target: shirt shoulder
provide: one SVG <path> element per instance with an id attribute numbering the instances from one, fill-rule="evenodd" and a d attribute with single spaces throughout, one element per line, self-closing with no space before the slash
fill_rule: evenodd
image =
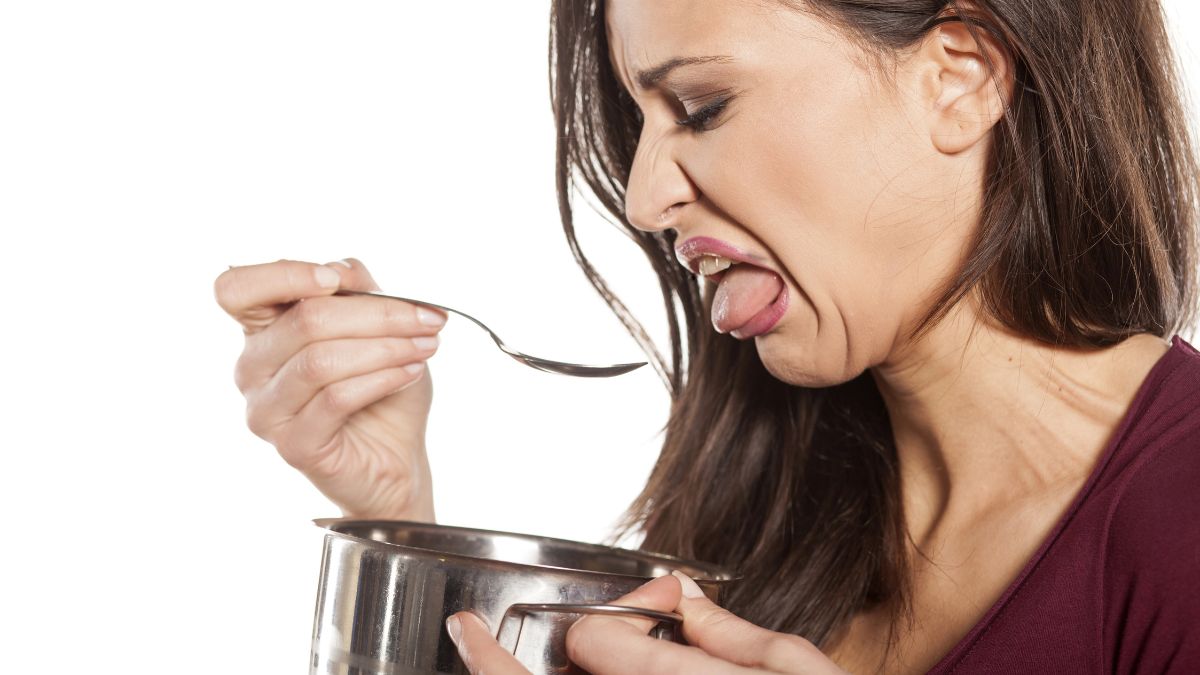
<path id="1" fill-rule="evenodd" d="M 1177 337 L 1172 355 L 1177 361 L 1164 375 L 1142 413 L 1142 420 L 1125 440 L 1123 452 L 1130 460 L 1121 475 L 1109 510 L 1104 557 L 1102 590 L 1104 651 L 1109 660 L 1106 669 L 1115 672 L 1200 672 L 1200 353 Z"/>

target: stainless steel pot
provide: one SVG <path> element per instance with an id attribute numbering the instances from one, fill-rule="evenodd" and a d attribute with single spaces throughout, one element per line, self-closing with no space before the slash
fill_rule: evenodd
<path id="1" fill-rule="evenodd" d="M 537 536 L 412 522 L 325 519 L 314 521 L 329 530 L 325 537 L 309 667 L 311 675 L 409 675 L 433 673 L 467 673 L 443 625 L 447 616 L 462 610 L 473 610 L 496 631 L 497 639 L 536 675 L 582 672 L 567 661 L 564 636 L 572 623 L 586 613 L 620 613 L 660 619 L 652 635 L 682 642 L 676 614 L 605 604 L 676 568 L 694 578 L 709 597 L 719 603 L 723 586 L 736 578 L 729 571 L 713 565 L 636 551 Z"/>

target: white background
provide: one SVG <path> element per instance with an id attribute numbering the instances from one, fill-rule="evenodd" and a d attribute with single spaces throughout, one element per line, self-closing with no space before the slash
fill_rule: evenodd
<path id="1" fill-rule="evenodd" d="M 562 236 L 553 191 L 553 132 L 546 74 L 548 2 L 330 2 L 257 0 L 65 2 L 0 2 L 0 235 L 4 256 L 0 501 L 6 523 L 0 569 L 3 672 L 304 672 L 322 537 L 308 519 L 339 513 L 244 426 L 244 406 L 230 375 L 241 346 L 240 330 L 213 302 L 212 281 L 226 266 L 289 258 L 326 261 L 354 255 L 367 262 L 384 289 L 464 308 L 487 322 L 513 346 L 553 358 L 596 362 L 641 360 L 641 353 L 575 266 Z M 452 317 L 432 366 L 436 396 L 428 434 L 440 522 L 600 541 L 641 486 L 658 449 L 669 400 L 651 367 L 613 380 L 578 380 L 526 369 L 499 353 L 480 330 Z M 665 348 L 665 325 L 655 282 L 636 247 L 586 207 L 580 207 L 581 239 L 617 290 Z M 1166 0 L 1193 92 L 1200 92 L 1200 10 L 1188 0 Z"/>

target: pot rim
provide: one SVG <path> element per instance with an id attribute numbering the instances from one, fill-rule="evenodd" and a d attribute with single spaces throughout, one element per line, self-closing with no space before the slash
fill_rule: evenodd
<path id="1" fill-rule="evenodd" d="M 691 577 L 697 582 L 703 584 L 722 585 L 742 579 L 742 575 L 724 566 L 662 554 L 546 536 L 416 521 L 384 519 L 318 518 L 312 522 L 333 535 L 352 540 L 383 550 L 399 550 L 415 551 L 475 564 L 494 565 L 515 570 L 536 568 L 581 575 L 647 579 L 644 575 L 589 570 L 538 563 L 526 563 L 476 556 L 405 544 L 401 544 L 366 538 L 335 529 L 339 526 L 382 527 L 408 526 L 413 528 L 446 530 L 479 535 L 497 535 L 525 540 L 535 543 L 544 543 L 591 550 L 658 564 L 687 573 L 686 568 L 707 575 L 703 577 Z"/>

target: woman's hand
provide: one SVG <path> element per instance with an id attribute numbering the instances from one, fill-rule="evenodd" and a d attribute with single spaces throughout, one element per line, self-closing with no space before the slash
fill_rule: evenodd
<path id="1" fill-rule="evenodd" d="M 655 623 L 651 620 L 590 614 L 576 622 L 567 634 L 567 651 L 572 661 L 594 675 L 659 675 L 681 673 L 743 674 L 756 673 L 800 673 L 816 675 L 844 675 L 844 671 L 807 641 L 797 636 L 769 631 L 741 619 L 711 602 L 691 579 L 678 572 L 655 579 L 613 603 L 663 611 L 674 611 L 684 616 L 683 633 L 690 646 L 650 637 L 648 633 Z M 492 631 L 471 612 L 459 612 L 448 619 L 447 628 L 470 672 L 474 675 L 527 675 L 528 671 L 493 639 Z"/>
<path id="2" fill-rule="evenodd" d="M 446 320 L 444 313 L 400 301 L 366 297 L 332 296 L 338 289 L 373 290 L 379 289 L 362 263 L 352 259 L 324 265 L 286 260 L 265 264 L 231 268 L 215 280 L 217 303 L 243 326 L 247 342 L 235 370 L 235 383 L 247 399 L 247 421 L 252 432 L 272 443 L 287 462 L 302 472 L 349 517 L 434 521 L 431 480 L 425 449 L 425 430 L 432 397 L 432 386 L 425 362 L 436 351 L 436 335 Z"/>

